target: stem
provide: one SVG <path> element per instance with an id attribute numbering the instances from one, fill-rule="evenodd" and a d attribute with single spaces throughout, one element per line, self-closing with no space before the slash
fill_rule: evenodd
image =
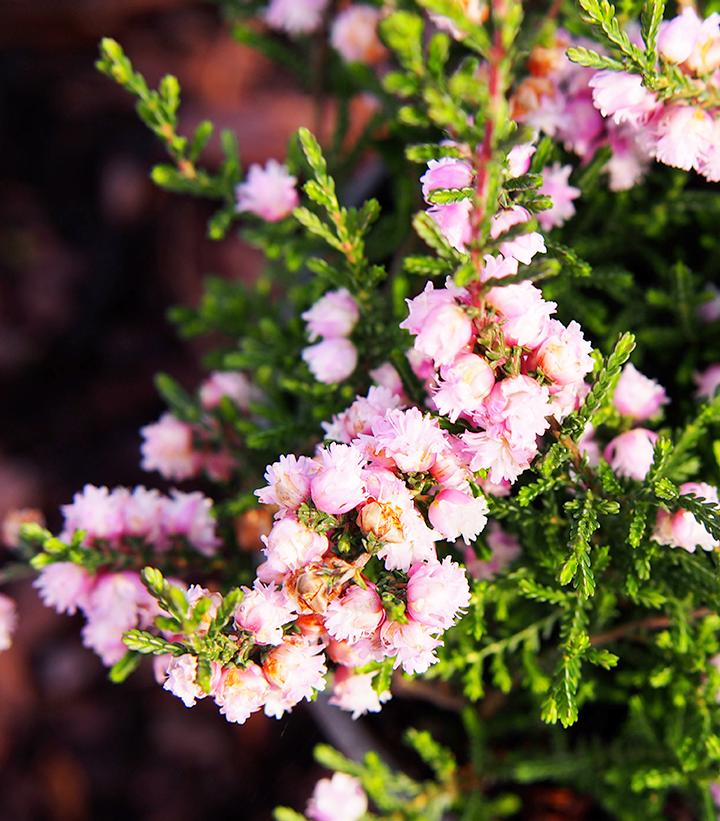
<path id="1" fill-rule="evenodd" d="M 594 646 L 599 646 L 607 644 L 624 637 L 628 634 L 638 631 L 647 630 L 659 630 L 670 626 L 671 622 L 669 617 L 665 616 L 654 616 L 624 624 L 610 630 L 595 635 L 590 637 L 590 643 Z M 704 607 L 695 610 L 691 615 L 691 620 L 696 620 L 712 614 L 711 608 Z"/>

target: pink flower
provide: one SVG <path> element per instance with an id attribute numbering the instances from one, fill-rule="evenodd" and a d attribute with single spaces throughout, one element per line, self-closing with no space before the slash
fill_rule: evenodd
<path id="1" fill-rule="evenodd" d="M 479 560 L 472 547 L 466 548 L 465 562 L 469 573 L 476 579 L 491 579 L 510 565 L 522 552 L 520 544 L 516 537 L 506 531 L 496 522 L 492 522 L 489 526 L 485 538 L 492 551 L 492 557 L 488 560 Z"/>
<path id="2" fill-rule="evenodd" d="M 267 467 L 264 478 L 269 485 L 254 492 L 263 504 L 275 504 L 287 510 L 295 510 L 305 501 L 309 498 L 311 477 L 318 469 L 317 463 L 304 456 L 285 455 L 280 457 L 278 461 Z"/>
<path id="3" fill-rule="evenodd" d="M 695 10 L 689 7 L 684 9 L 682 13 L 671 20 L 662 22 L 658 36 L 657 44 L 659 53 L 669 62 L 677 64 L 684 63 L 689 57 L 693 50 L 701 26 L 701 22 Z"/>
<path id="4" fill-rule="evenodd" d="M 436 420 L 422 414 L 418 408 L 414 407 L 407 410 L 390 410 L 381 418 L 377 418 L 372 425 L 372 436 L 361 436 L 360 440 L 367 443 L 377 455 L 392 459 L 399 470 L 405 473 L 424 472 L 430 469 L 436 460 L 437 455 L 448 449 L 448 443 Z"/>
<path id="5" fill-rule="evenodd" d="M 656 95 L 643 86 L 640 75 L 608 70 L 596 72 L 589 82 L 592 92 L 593 103 L 604 117 L 610 117 L 617 124 L 627 123 L 638 125 L 643 124 L 659 105 Z"/>
<path id="6" fill-rule="evenodd" d="M 511 178 L 515 178 L 524 175 L 529 171 L 532 157 L 536 151 L 536 147 L 531 143 L 523 143 L 514 146 L 507 155 L 508 171 Z"/>
<path id="7" fill-rule="evenodd" d="M 252 589 L 243 588 L 244 596 L 242 601 L 235 613 L 235 621 L 238 626 L 253 633 L 253 640 L 256 644 L 265 645 L 279 645 L 283 640 L 283 626 L 295 620 L 296 615 L 284 592 L 271 585 L 263 585 L 261 581 L 256 580 Z"/>
<path id="8" fill-rule="evenodd" d="M 616 437 L 608 444 L 604 452 L 604 456 L 617 475 L 641 481 L 645 478 L 653 462 L 654 445 L 657 439 L 657 434 L 644 428 L 635 428 Z"/>
<path id="9" fill-rule="evenodd" d="M 201 387 L 199 392 L 201 403 L 206 410 L 210 410 L 218 406 L 223 398 L 227 397 L 241 410 L 247 411 L 251 401 L 258 398 L 258 392 L 243 373 L 227 371 L 216 371 L 211 374 Z"/>
<path id="10" fill-rule="evenodd" d="M 327 448 L 319 450 L 320 468 L 311 481 L 311 496 L 314 503 L 319 510 L 332 515 L 341 515 L 355 508 L 367 498 L 363 469 L 366 462 L 361 452 L 353 446 L 333 443 Z"/>
<path id="11" fill-rule="evenodd" d="M 220 708 L 220 713 L 225 716 L 228 721 L 242 724 L 249 718 L 251 714 L 262 708 L 269 693 L 270 688 L 261 668 L 251 661 L 245 668 L 231 668 L 223 672 L 222 678 L 215 697 L 215 702 Z"/>
<path id="12" fill-rule="evenodd" d="M 482 411 L 476 415 L 475 420 L 486 427 L 502 426 L 508 434 L 509 440 L 516 447 L 534 448 L 538 436 L 542 435 L 550 425 L 547 419 L 551 412 L 548 389 L 524 374 L 513 377 L 505 378 L 496 384 L 491 393 L 484 402 Z"/>
<path id="13" fill-rule="evenodd" d="M 356 368 L 357 362 L 357 350 L 352 342 L 346 338 L 329 338 L 303 349 L 302 356 L 316 380 L 325 384 L 335 384 L 348 378 Z"/>
<path id="14" fill-rule="evenodd" d="M 551 208 L 539 212 L 537 216 L 539 223 L 545 231 L 561 226 L 576 213 L 573 201 L 581 195 L 581 190 L 568 184 L 569 177 L 572 172 L 572 166 L 568 165 L 562 166 L 557 162 L 543 169 L 543 183 L 538 192 L 551 197 L 553 204 Z"/>
<path id="15" fill-rule="evenodd" d="M 206 695 L 196 682 L 197 666 L 197 656 L 186 654 L 171 659 L 166 669 L 163 688 L 181 700 L 186 707 L 191 707 L 195 705 L 197 700 L 202 699 Z"/>
<path id="16" fill-rule="evenodd" d="M 624 368 L 616 386 L 613 402 L 617 410 L 623 415 L 639 421 L 645 420 L 654 416 L 659 412 L 662 405 L 667 403 L 668 399 L 664 388 L 655 381 L 643 375 L 629 362 Z"/>
<path id="17" fill-rule="evenodd" d="M 505 258 L 502 254 L 494 255 L 487 254 L 483 258 L 484 262 L 483 269 L 481 273 L 481 281 L 486 282 L 491 279 L 502 279 L 517 274 L 518 270 L 518 261 L 513 257 Z"/>
<path id="18" fill-rule="evenodd" d="M 314 821 L 357 821 L 366 814 L 368 807 L 368 800 L 358 779 L 343 773 L 335 772 L 331 779 L 321 779 L 316 785 L 312 796 L 307 806 L 305 814 Z"/>
<path id="19" fill-rule="evenodd" d="M 470 604 L 470 592 L 464 568 L 447 557 L 441 563 L 421 564 L 414 565 L 408 574 L 407 595 L 407 614 L 413 620 L 432 630 L 447 630 L 456 620 L 461 610 Z"/>
<path id="20" fill-rule="evenodd" d="M 604 170 L 609 174 L 609 187 L 611 191 L 621 191 L 628 190 L 636 185 L 642 178 L 646 172 L 650 162 L 649 147 L 641 145 L 638 134 L 634 132 L 632 127 L 624 126 L 620 127 L 609 125 L 608 130 L 608 137 L 612 155 Z"/>
<path id="21" fill-rule="evenodd" d="M 359 309 L 356 301 L 347 289 L 343 288 L 338 290 L 328 292 L 309 309 L 303 313 L 302 317 L 308 325 L 308 333 L 311 341 L 321 337 L 329 338 L 348 337 L 359 319 Z"/>
<path id="22" fill-rule="evenodd" d="M 220 543 L 215 531 L 215 520 L 212 514 L 212 501 L 199 492 L 185 493 L 172 489 L 171 498 L 166 501 L 163 510 L 163 530 L 170 537 L 180 536 L 185 538 L 197 551 L 206 556 L 213 556 Z"/>
<path id="23" fill-rule="evenodd" d="M 7 511 L 0 527 L 0 539 L 5 546 L 13 548 L 17 548 L 21 546 L 21 530 L 24 525 L 35 524 L 41 527 L 45 527 L 45 517 L 41 511 L 33 508 L 15 508 Z"/>
<path id="24" fill-rule="evenodd" d="M 353 714 L 351 718 L 356 719 L 369 712 L 376 713 L 381 711 L 383 703 L 392 698 L 389 690 L 379 694 L 375 691 L 372 683 L 376 673 L 355 674 L 352 670 L 345 667 L 339 667 L 334 674 L 333 691 L 329 703 Z"/>
<path id="25" fill-rule="evenodd" d="M 372 587 L 363 588 L 357 585 L 349 587 L 343 596 L 330 602 L 325 615 L 325 626 L 329 635 L 338 640 L 347 640 L 353 645 L 364 638 L 368 638 L 373 635 L 384 619 L 385 615 L 380 598 Z"/>
<path id="26" fill-rule="evenodd" d="M 405 672 L 411 674 L 415 673 L 420 674 L 426 672 L 428 668 L 437 662 L 436 650 L 443 642 L 432 636 L 427 627 L 418 621 L 411 621 L 405 624 L 390 621 L 386 621 L 381 630 L 381 639 L 388 655 L 395 656 L 394 668 L 401 666 Z"/>
<path id="27" fill-rule="evenodd" d="M 269 222 L 276 222 L 290 215 L 299 202 L 299 197 L 296 188 L 297 178 L 289 174 L 287 167 L 270 158 L 263 169 L 259 164 L 252 164 L 249 169 L 245 181 L 236 187 L 237 211 L 252 213 Z"/>
<path id="28" fill-rule="evenodd" d="M 508 432 L 503 425 L 494 425 L 487 430 L 476 433 L 470 432 L 461 435 L 461 439 L 466 447 L 471 470 L 475 471 L 483 469 L 488 470 L 488 479 L 495 485 L 505 482 L 514 483 L 520 474 L 529 467 L 532 460 L 537 453 L 537 445 L 516 445 L 511 442 Z"/>
<path id="29" fill-rule="evenodd" d="M 711 147 L 713 136 L 713 120 L 703 109 L 681 105 L 666 106 L 656 125 L 656 139 L 655 156 L 661 162 L 672 167 L 688 170 L 699 165 L 702 155 Z"/>
<path id="30" fill-rule="evenodd" d="M 266 545 L 265 552 L 268 560 L 269 570 L 281 575 L 300 568 L 315 561 L 319 560 L 329 547 L 329 543 L 327 537 L 310 529 L 292 517 L 287 517 L 275 522 L 269 535 L 263 538 Z"/>
<path id="31" fill-rule="evenodd" d="M 531 218 L 531 214 L 523 206 L 514 206 L 512 207 L 499 210 L 491 219 L 490 235 L 492 239 L 496 239 L 514 227 L 528 222 Z"/>
<path id="32" fill-rule="evenodd" d="M 369 64 L 377 63 L 385 56 L 386 51 L 378 37 L 377 30 L 380 14 L 379 10 L 368 5 L 358 4 L 350 7 L 339 13 L 332 24 L 330 39 L 332 45 L 346 62 L 363 62 Z"/>
<path id="33" fill-rule="evenodd" d="M 561 386 L 579 382 L 593 369 L 594 363 L 591 355 L 592 347 L 590 343 L 585 340 L 580 325 L 573 320 L 566 329 L 558 320 L 549 320 L 549 334 L 542 343 L 537 353 L 537 364 L 546 376 Z"/>
<path id="34" fill-rule="evenodd" d="M 472 321 L 467 312 L 460 305 L 454 304 L 440 305 L 428 315 L 426 322 L 418 334 L 415 341 L 415 348 L 423 354 L 433 359 L 437 366 L 449 364 L 464 350 L 468 347 L 473 337 L 473 326 Z"/>
<path id="35" fill-rule="evenodd" d="M 157 545 L 162 539 L 162 514 L 166 500 L 155 490 L 149 490 L 142 486 L 137 486 L 125 498 L 122 513 L 123 523 L 122 527 L 123 535 L 136 538 L 142 538 Z"/>
<path id="36" fill-rule="evenodd" d="M 485 359 L 473 353 L 462 353 L 451 364 L 442 366 L 440 373 L 441 378 L 433 395 L 433 400 L 438 412 L 455 422 L 461 414 L 471 414 L 480 408 L 483 400 L 491 391 L 495 382 L 495 376 L 493 370 Z"/>
<path id="37" fill-rule="evenodd" d="M 372 386 L 366 397 L 359 397 L 343 412 L 334 416 L 330 423 L 323 422 L 322 426 L 326 433 L 325 438 L 338 442 L 349 444 L 361 434 L 370 432 L 372 424 L 378 417 L 384 416 L 387 411 L 397 408 L 402 404 L 400 397 L 385 387 Z"/>
<path id="38" fill-rule="evenodd" d="M 427 214 L 432 218 L 451 247 L 464 254 L 472 238 L 471 214 L 473 202 L 469 199 L 464 199 L 459 201 L 442 205 L 434 205 L 427 210 Z"/>
<path id="39" fill-rule="evenodd" d="M 376 368 L 369 371 L 370 376 L 377 386 L 386 388 L 392 393 L 400 398 L 404 393 L 404 388 L 402 379 L 396 368 L 389 362 L 385 362 Z"/>
<path id="40" fill-rule="evenodd" d="M 693 552 L 699 547 L 704 550 L 711 551 L 720 546 L 717 539 L 699 522 L 691 512 L 681 509 L 672 514 L 662 510 L 658 512 L 653 539 L 659 543 Z M 717 488 L 705 483 L 686 482 L 680 486 L 679 491 L 684 495 L 691 494 L 712 504 L 720 511 L 720 507 Z"/>
<path id="41" fill-rule="evenodd" d="M 449 287 L 438 289 L 429 281 L 422 292 L 412 299 L 407 299 L 408 311 L 408 317 L 400 323 L 400 328 L 407 330 L 410 334 L 415 335 L 419 334 L 426 324 L 431 313 L 438 307 L 455 304 L 457 299 L 467 298 L 467 291 L 456 288 L 449 283 Z"/>
<path id="42" fill-rule="evenodd" d="M 198 455 L 193 451 L 193 435 L 192 428 L 169 413 L 165 413 L 157 422 L 141 428 L 143 442 L 141 447 L 142 459 L 142 468 L 147 471 L 157 470 L 165 479 L 184 480 L 197 474 L 199 467 Z"/>
<path id="43" fill-rule="evenodd" d="M 117 489 L 111 492 L 105 487 L 97 487 L 87 484 L 80 493 L 74 495 L 72 504 L 61 507 L 65 520 L 62 538 L 69 539 L 76 530 L 86 531 L 87 540 L 114 540 L 123 534 L 123 514 L 127 493 L 124 489 Z"/>
<path id="44" fill-rule="evenodd" d="M 444 157 L 438 160 L 429 160 L 428 169 L 420 179 L 424 198 L 430 203 L 429 196 L 433 191 L 441 189 L 460 189 L 469 187 L 472 183 L 473 177 L 473 168 L 467 161 L 449 157 Z"/>
<path id="45" fill-rule="evenodd" d="M 498 311 L 503 321 L 502 326 L 503 333 L 508 344 L 532 348 L 538 346 L 546 336 L 550 317 L 555 310 L 556 303 L 544 300 L 541 291 L 527 280 L 520 283 L 494 287 L 487 294 L 487 302 Z"/>
<path id="46" fill-rule="evenodd" d="M 285 640 L 282 644 L 276 647 L 267 655 L 263 664 L 264 674 L 272 686 L 280 690 L 283 700 L 288 707 L 297 703 L 303 699 L 310 700 L 315 691 L 324 689 L 326 685 L 325 678 L 327 671 L 321 645 L 308 644 L 300 640 Z"/>
<path id="47" fill-rule="evenodd" d="M 12 644 L 12 638 L 17 626 L 17 609 L 14 600 L 5 594 L 0 594 L 0 652 L 9 649 Z"/>
<path id="48" fill-rule="evenodd" d="M 697 386 L 696 396 L 699 398 L 711 398 L 720 386 L 720 363 L 711 364 L 705 371 L 695 373 L 693 378 Z"/>
<path id="49" fill-rule="evenodd" d="M 709 285 L 706 290 L 710 296 L 698 309 L 698 315 L 704 322 L 709 323 L 718 322 L 720 319 L 720 289 L 713 285 Z"/>
<path id="50" fill-rule="evenodd" d="M 79 607 L 85 609 L 88 604 L 88 597 L 94 583 L 94 577 L 84 568 L 69 562 L 58 562 L 47 566 L 41 570 L 40 574 L 33 584 L 39 591 L 39 595 L 45 606 L 54 608 L 58 613 L 74 614 Z"/>
<path id="51" fill-rule="evenodd" d="M 514 259 L 523 264 L 529 264 L 537 253 L 545 253 L 547 249 L 545 243 L 543 236 L 537 232 L 529 232 L 518 236 L 514 239 L 500 244 L 500 251 L 504 257 Z"/>
<path id="52" fill-rule="evenodd" d="M 484 497 L 480 496 L 476 498 L 470 495 L 454 489 L 445 489 L 439 492 L 429 507 L 428 516 L 433 527 L 447 540 L 453 541 L 461 537 L 467 543 L 473 540 L 483 529 L 487 521 L 488 506 Z"/>

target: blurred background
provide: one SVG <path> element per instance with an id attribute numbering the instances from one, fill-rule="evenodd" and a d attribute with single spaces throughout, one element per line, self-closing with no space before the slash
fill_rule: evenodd
<path id="1" fill-rule="evenodd" d="M 218 245 L 205 239 L 207 204 L 160 193 L 147 178 L 152 163 L 163 159 L 162 150 L 135 115 L 130 98 L 93 69 L 99 37 L 116 37 L 153 86 L 165 71 L 178 75 L 184 92 L 183 121 L 189 128 L 204 117 L 238 131 L 244 163 L 283 156 L 288 135 L 301 124 L 310 124 L 309 103 L 293 86 L 293 80 L 232 40 L 214 5 L 196 0 L 3 0 L 0 4 L 0 472 L 0 514 L 22 506 L 41 507 L 53 527 L 58 524 L 58 509 L 83 485 L 155 483 L 139 469 L 139 426 L 158 417 L 163 408 L 153 388 L 153 373 L 163 369 L 191 388 L 198 379 L 199 344 L 179 342 L 164 315 L 170 304 L 195 302 L 207 273 L 236 279 L 252 275 L 260 260 L 234 238 Z M 189 710 L 156 686 L 146 668 L 121 688 L 110 684 L 97 658 L 80 644 L 80 621 L 44 609 L 27 581 L 8 590 L 18 601 L 20 624 L 13 649 L 0 655 L 0 820 L 34 819 L 197 819 L 211 817 L 266 820 L 276 802 L 303 806 L 316 776 L 310 749 L 321 737 L 311 716 L 301 713 L 277 723 L 256 715 L 243 729 L 225 722 L 208 703 Z"/>

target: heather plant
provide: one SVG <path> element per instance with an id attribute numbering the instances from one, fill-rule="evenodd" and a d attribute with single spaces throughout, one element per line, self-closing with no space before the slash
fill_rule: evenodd
<path id="1" fill-rule="evenodd" d="M 372 752 L 359 762 L 321 745 L 316 757 L 334 773 L 316 785 L 304 814 L 280 807 L 279 821 L 523 817 L 523 785 L 551 781 L 590 795 L 611 818 L 669 818 L 672 806 L 701 819 L 717 818 L 720 795 L 720 505 L 720 293 L 714 285 L 720 263 L 720 196 L 720 15 L 688 7 L 667 20 L 663 2 L 522 4 L 516 0 L 439 0 L 330 4 L 324 0 L 220 1 L 236 38 L 289 68 L 317 99 L 323 140 L 301 127 L 283 157 L 244 169 L 236 136 L 222 131 L 223 163 L 208 169 L 201 160 L 214 128 L 205 121 L 187 135 L 180 120 L 180 84 L 170 75 L 151 89 L 117 42 L 102 40 L 97 68 L 135 97 L 138 115 L 163 143 L 169 158 L 150 172 L 160 188 L 216 202 L 207 233 L 213 241 L 235 242 L 234 230 L 266 255 L 264 271 L 252 284 L 210 279 L 198 306 L 173 308 L 170 317 L 184 336 L 213 335 L 207 378 L 194 394 L 163 374 L 156 380 L 169 411 L 142 429 L 141 465 L 184 489 L 83 488 L 63 510 L 64 528 L 55 536 L 21 511 L 6 526 L 46 605 L 85 616 L 83 639 L 120 683 L 151 655 L 159 684 L 189 707 L 208 697 L 228 721 L 242 724 L 257 710 L 278 718 L 319 695 L 357 719 L 395 697 L 427 700 L 449 712 L 447 736 L 437 740 L 421 725 L 406 738 L 428 770 L 424 781 L 394 770 Z M 0 644 L 7 644 L 16 614 L 2 600 Z M 351 128 L 353 104 L 360 100 L 366 115 L 361 128 Z"/>

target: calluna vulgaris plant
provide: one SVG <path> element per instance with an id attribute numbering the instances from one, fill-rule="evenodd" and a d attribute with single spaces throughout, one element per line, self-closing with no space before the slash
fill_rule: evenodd
<path id="1" fill-rule="evenodd" d="M 181 137 L 178 82 L 171 75 L 151 90 L 115 41 L 102 41 L 98 69 L 136 97 L 138 115 L 166 146 L 170 161 L 151 171 L 159 187 L 219 202 L 208 235 L 220 241 L 235 227 L 268 257 L 264 273 L 252 286 L 210 279 L 198 308 L 175 308 L 171 317 L 185 337 L 206 334 L 225 341 L 208 356 L 209 377 L 192 396 L 163 374 L 157 382 L 170 410 L 142 431 L 142 466 L 186 488 L 170 491 L 85 486 L 63 510 L 65 526 L 57 537 L 20 511 L 4 527 L 19 553 L 39 574 L 35 583 L 45 603 L 61 612 L 85 614 L 84 640 L 120 682 L 152 654 L 158 683 L 188 706 L 209 697 L 227 721 L 242 723 L 257 710 L 278 718 L 321 692 L 354 718 L 379 710 L 393 695 L 432 700 L 459 714 L 470 744 L 444 747 L 423 729 L 407 737 L 433 776 L 424 782 L 390 770 L 372 753 L 359 763 L 321 746 L 317 758 L 336 773 L 317 784 L 303 815 L 281 807 L 276 818 L 327 820 L 522 817 L 521 784 L 557 782 L 590 794 L 612 818 L 665 819 L 673 806 L 697 818 L 717 818 L 720 795 L 720 292 L 714 285 L 720 262 L 720 15 L 685 5 L 671 18 L 660 0 L 627 0 L 619 12 L 605 0 L 522 4 L 515 0 L 397 0 L 363 4 L 322 0 L 219 1 L 236 37 L 289 67 L 320 98 L 335 97 L 334 132 L 322 141 L 301 128 L 284 157 L 242 170 L 234 135 L 220 134 L 225 160 L 213 171 L 199 162 L 214 129 L 208 121 Z M 16 615 L 6 598 L 0 611 L 6 645 Z M 202 474 L 216 489 L 212 499 L 187 487 Z M 350 101 L 364 110 L 363 128 L 350 130 Z"/>

